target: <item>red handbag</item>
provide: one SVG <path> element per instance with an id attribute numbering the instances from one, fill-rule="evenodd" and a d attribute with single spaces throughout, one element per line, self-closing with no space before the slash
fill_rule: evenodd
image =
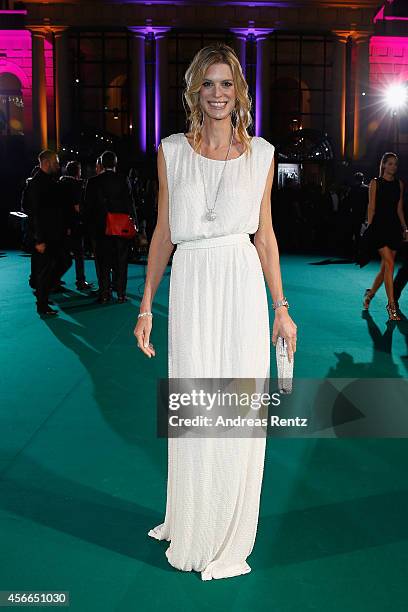
<path id="1" fill-rule="evenodd" d="M 125 238 L 130 239 L 134 238 L 137 232 L 137 229 L 134 221 L 131 216 L 125 213 L 117 213 L 107 212 L 105 234 L 109 236 L 117 236 Z"/>

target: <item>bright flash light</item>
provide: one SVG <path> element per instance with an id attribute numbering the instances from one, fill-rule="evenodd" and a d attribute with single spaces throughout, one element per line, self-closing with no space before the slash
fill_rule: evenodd
<path id="1" fill-rule="evenodd" d="M 395 110 L 399 109 L 406 105 L 408 101 L 408 91 L 405 85 L 401 84 L 394 84 L 388 88 L 385 92 L 385 101 L 388 107 Z"/>

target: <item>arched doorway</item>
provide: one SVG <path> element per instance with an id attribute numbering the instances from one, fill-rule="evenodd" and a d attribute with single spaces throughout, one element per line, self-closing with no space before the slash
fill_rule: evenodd
<path id="1" fill-rule="evenodd" d="M 17 76 L 8 72 L 0 73 L 0 137 L 24 136 L 24 106 L 21 83 Z"/>

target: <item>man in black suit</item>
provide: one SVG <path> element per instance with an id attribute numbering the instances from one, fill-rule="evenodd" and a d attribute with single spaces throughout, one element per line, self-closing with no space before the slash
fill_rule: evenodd
<path id="1" fill-rule="evenodd" d="M 35 275 L 34 284 L 37 301 L 37 312 L 41 315 L 54 315 L 58 313 L 49 306 L 49 294 L 59 274 L 61 266 L 61 246 L 64 240 L 64 221 L 57 178 L 60 168 L 58 156 L 53 150 L 42 150 L 38 157 L 39 167 L 37 172 L 29 182 L 25 196 L 26 207 L 28 211 L 28 234 L 32 255 L 34 261 L 33 270 Z"/>
<path id="2" fill-rule="evenodd" d="M 111 269 L 115 271 L 115 286 L 119 303 L 126 302 L 127 269 L 128 263 L 129 240 L 120 236 L 109 236 L 105 235 L 107 215 L 108 212 L 129 214 L 135 221 L 136 215 L 131 187 L 127 177 L 117 173 L 117 157 L 113 151 L 105 151 L 101 157 L 103 171 L 87 180 L 83 206 L 83 215 L 95 248 L 95 254 L 99 285 L 99 303 L 108 303 L 111 299 Z"/>
<path id="3" fill-rule="evenodd" d="M 67 250 L 73 253 L 75 262 L 76 282 L 76 286 L 78 290 L 92 289 L 92 283 L 87 283 L 85 275 L 84 244 L 83 225 L 80 210 L 80 205 L 82 200 L 83 182 L 81 176 L 81 165 L 79 161 L 69 161 L 66 166 L 65 175 L 60 177 L 60 184 L 62 188 L 62 194 L 66 217 L 66 225 L 68 233 L 67 240 Z"/>
<path id="4" fill-rule="evenodd" d="M 30 205 L 29 188 L 30 182 L 35 175 L 38 171 L 40 167 L 38 164 L 33 169 L 30 175 L 26 180 L 25 186 L 22 192 L 21 201 L 21 211 L 27 215 L 23 227 L 23 243 L 24 249 L 28 252 L 32 253 L 32 245 L 29 233 L 28 221 L 30 213 Z M 31 257 L 31 272 L 29 278 L 29 284 L 32 289 L 36 289 L 35 288 L 36 277 L 34 268 L 35 264 L 35 258 Z"/>

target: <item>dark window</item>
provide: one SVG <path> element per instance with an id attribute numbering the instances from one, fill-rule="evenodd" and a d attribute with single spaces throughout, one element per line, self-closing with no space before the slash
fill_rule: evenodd
<path id="1" fill-rule="evenodd" d="M 277 32 L 269 36 L 269 47 L 271 75 L 271 115 L 272 137 L 278 141 L 286 138 L 295 124 L 304 128 L 310 128 L 325 132 L 330 124 L 332 101 L 332 63 L 333 43 L 330 35 L 308 35 L 281 33 Z"/>
<path id="2" fill-rule="evenodd" d="M 105 132 L 114 136 L 129 135 L 131 122 L 130 113 L 131 104 L 130 95 L 130 73 L 131 59 L 130 54 L 131 34 L 124 31 L 109 31 L 97 32 L 72 30 L 70 34 L 70 54 L 75 123 L 78 132 L 84 129 L 93 129 Z"/>

